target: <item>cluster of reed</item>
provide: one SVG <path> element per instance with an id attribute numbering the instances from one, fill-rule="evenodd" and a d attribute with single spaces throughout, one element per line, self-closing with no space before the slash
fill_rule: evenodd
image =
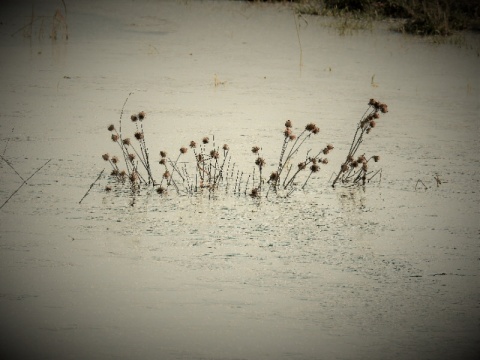
<path id="1" fill-rule="evenodd" d="M 162 167 L 160 179 L 155 180 L 145 139 L 143 124 L 146 115 L 143 111 L 130 117 L 136 128 L 134 135 L 135 141 L 123 136 L 121 130 L 121 120 L 119 130 L 112 124 L 108 128 L 111 133 L 111 140 L 119 146 L 121 153 L 121 158 L 105 153 L 101 157 L 112 166 L 111 177 L 124 184 L 128 181 L 133 191 L 139 190 L 141 185 L 152 186 L 160 194 L 166 194 L 171 188 L 179 194 L 190 195 L 207 189 L 210 194 L 220 188 L 226 192 L 231 191 L 236 195 L 247 194 L 253 197 L 268 196 L 270 191 L 280 196 L 288 196 L 296 189 L 305 187 L 313 174 L 319 172 L 321 165 L 325 165 L 329 162 L 325 156 L 334 149 L 332 145 L 328 144 L 322 149 L 313 153 L 311 149 L 304 154 L 299 162 L 293 162 L 299 155 L 299 151 L 312 136 L 318 134 L 320 130 L 314 123 L 308 123 L 298 136 L 293 133 L 292 121 L 287 119 L 282 136 L 283 140 L 280 152 L 278 165 L 275 170 L 270 173 L 269 177 L 265 179 L 265 171 L 266 161 L 261 155 L 261 148 L 257 146 L 252 147 L 252 153 L 256 156 L 251 174 L 237 169 L 230 155 L 230 149 L 228 143 L 221 146 L 215 144 L 215 138 L 204 137 L 198 142 L 191 140 L 188 147 L 184 146 L 180 147 L 178 154 L 174 158 L 170 158 L 165 151 L 160 151 L 160 158 L 158 162 Z M 193 153 L 193 159 L 189 160 L 184 158 Z M 106 191 L 112 190 L 111 186 L 107 184 Z M 123 168 L 119 165 L 123 162 L 125 164 Z M 307 173 L 300 180 L 302 173 Z"/>
<path id="2" fill-rule="evenodd" d="M 357 156 L 356 154 L 366 135 L 373 131 L 376 126 L 376 122 L 380 117 L 380 113 L 384 114 L 388 112 L 388 108 L 386 104 L 380 102 L 374 99 L 370 99 L 368 108 L 361 118 L 358 124 L 348 153 L 344 162 L 341 164 L 339 173 L 336 176 L 332 183 L 332 187 L 335 187 L 336 183 L 339 182 L 343 185 L 347 186 L 356 185 L 364 185 L 379 173 L 381 177 L 381 170 L 373 171 L 369 171 L 369 163 L 372 159 L 375 163 L 380 160 L 380 156 L 376 155 L 368 157 L 364 154 Z"/>

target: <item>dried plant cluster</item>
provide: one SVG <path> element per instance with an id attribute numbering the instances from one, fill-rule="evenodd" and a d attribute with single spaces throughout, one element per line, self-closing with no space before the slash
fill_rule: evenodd
<path id="1" fill-rule="evenodd" d="M 379 173 L 381 178 L 381 170 L 373 171 L 369 170 L 369 161 L 377 162 L 381 159 L 379 155 L 374 155 L 367 158 L 366 154 L 356 155 L 364 139 L 364 136 L 370 133 L 376 127 L 376 123 L 380 117 L 380 113 L 384 114 L 388 112 L 388 108 L 386 104 L 380 102 L 374 99 L 370 99 L 368 108 L 358 123 L 350 148 L 345 160 L 341 165 L 339 172 L 332 183 L 332 187 L 339 183 L 345 186 L 360 185 L 365 185 Z"/>
<path id="2" fill-rule="evenodd" d="M 225 193 L 231 192 L 235 195 L 248 195 L 254 198 L 267 197 L 271 194 L 282 197 L 288 197 L 296 190 L 303 190 L 313 175 L 319 172 L 322 166 L 328 164 L 327 155 L 335 148 L 329 143 L 317 150 L 305 149 L 310 139 L 321 131 L 314 123 L 310 123 L 296 133 L 291 120 L 287 120 L 282 135 L 282 141 L 278 157 L 278 164 L 271 170 L 266 169 L 267 164 L 260 146 L 252 146 L 251 151 L 254 156 L 251 171 L 243 171 L 237 167 L 230 154 L 229 144 L 217 145 L 214 137 L 205 136 L 199 142 L 192 140 L 188 146 L 182 146 L 173 157 L 168 156 L 167 151 L 160 151 L 159 159 L 153 162 L 160 165 L 160 170 L 154 171 L 147 146 L 143 124 L 147 116 L 143 111 L 130 117 L 135 129 L 131 138 L 123 135 L 121 129 L 121 116 L 118 130 L 113 124 L 107 127 L 111 134 L 111 140 L 119 146 L 121 156 L 112 156 L 107 153 L 102 155 L 103 160 L 109 163 L 112 169 L 110 179 L 115 180 L 120 184 L 129 186 L 134 193 L 143 186 L 152 187 L 158 194 L 163 195 L 172 192 L 184 195 L 191 195 L 207 191 L 209 195 L 221 191 Z M 371 99 L 367 110 L 359 122 L 347 156 L 332 184 L 333 188 L 338 183 L 345 186 L 366 185 L 380 170 L 374 172 L 369 170 L 369 161 L 378 162 L 380 158 L 377 154 L 367 159 L 366 154 L 356 155 L 365 136 L 374 129 L 381 113 L 388 112 L 387 105 Z M 110 183 L 105 190 L 112 190 Z"/>

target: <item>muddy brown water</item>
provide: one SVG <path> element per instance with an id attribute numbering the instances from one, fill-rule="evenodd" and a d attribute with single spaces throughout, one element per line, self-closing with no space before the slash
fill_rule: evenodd
<path id="1" fill-rule="evenodd" d="M 335 20 L 311 17 L 297 19 L 299 42 L 292 10 L 283 6 L 226 2 L 88 1 L 67 3 L 68 39 L 48 40 L 51 18 L 35 21 L 30 39 L 22 31 L 11 35 L 30 20 L 32 8 L 11 2 L 1 3 L 0 153 L 18 173 L 1 160 L 0 203 L 5 200 L 38 168 L 51 158 L 0 210 L 0 280 L 1 352 L 12 358 L 268 359 L 473 359 L 478 354 L 480 333 L 479 116 L 479 36 L 466 34 L 468 46 L 439 45 L 389 31 L 386 24 L 375 24 L 374 29 L 340 36 Z M 331 142 L 335 147 L 326 166 L 290 198 L 255 201 L 246 196 L 179 196 L 172 192 L 166 198 L 145 190 L 135 198 L 116 188 L 109 194 L 103 190 L 110 180 L 103 176 L 80 205 L 79 201 L 105 165 L 100 154 L 117 152 L 106 127 L 118 123 L 121 107 L 130 92 L 124 115 L 123 132 L 134 131 L 128 116 L 146 110 L 145 131 L 152 159 L 163 149 L 173 154 L 191 141 L 214 135 L 218 144 L 228 143 L 239 167 L 253 167 L 252 145 L 260 145 L 269 168 L 277 164 L 284 121 L 291 118 L 297 131 L 313 120 L 322 130 L 306 148 L 320 149 Z M 371 97 L 387 102 L 389 110 L 362 145 L 363 152 L 381 155 L 382 180 L 364 189 L 331 188 L 328 181 L 347 153 L 356 124 Z M 51 16 L 62 3 L 47 1 L 34 4 L 35 16 Z M 419 179 L 428 187 L 414 189 Z"/>

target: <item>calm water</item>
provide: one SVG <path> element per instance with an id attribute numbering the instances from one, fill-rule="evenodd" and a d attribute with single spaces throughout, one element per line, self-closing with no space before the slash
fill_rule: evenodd
<path id="1" fill-rule="evenodd" d="M 18 173 L 0 158 L 0 204 L 4 202 L 25 180 L 49 160 L 0 210 L 0 302 L 2 351 L 12 358 L 291 359 L 474 359 L 479 350 L 480 317 L 479 134 L 479 37 L 467 35 L 468 46 L 436 45 L 388 31 L 385 24 L 376 24 L 375 30 L 340 36 L 332 20 L 310 17 L 297 20 L 299 42 L 292 10 L 281 6 L 230 2 L 98 2 L 67 3 L 69 40 L 50 41 L 51 16 L 61 3 L 45 1 L 34 6 L 34 16 L 49 16 L 34 23 L 31 39 L 16 31 L 30 21 L 31 7 L 2 3 L 0 34 L 1 44 L 0 153 Z M 336 147 L 319 173 L 288 199 L 255 200 L 243 195 L 179 196 L 171 191 L 165 198 L 145 188 L 133 199 L 127 190 L 103 191 L 109 180 L 103 176 L 80 205 L 79 201 L 106 164 L 100 155 L 117 152 L 106 126 L 118 123 L 122 106 L 130 92 L 123 119 L 123 131 L 133 136 L 134 126 L 127 120 L 131 114 L 146 110 L 145 131 L 151 157 L 158 162 L 160 149 L 176 155 L 179 148 L 208 135 L 219 144 L 228 143 L 237 167 L 251 172 L 255 158 L 250 147 L 260 145 L 270 174 L 278 161 L 284 121 L 291 118 L 297 133 L 310 121 L 322 129 L 304 149 L 318 150 L 330 142 Z M 364 189 L 330 188 L 329 179 L 346 155 L 357 123 L 371 97 L 387 102 L 389 110 L 362 145 L 362 152 L 381 155 L 382 180 Z M 419 179 L 428 187 L 414 189 Z M 154 170 L 159 178 L 162 168 L 155 163 Z M 434 176 L 443 180 L 438 188 Z"/>

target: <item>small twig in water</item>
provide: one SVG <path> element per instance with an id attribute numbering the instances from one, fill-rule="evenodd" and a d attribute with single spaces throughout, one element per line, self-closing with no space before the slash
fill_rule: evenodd
<path id="1" fill-rule="evenodd" d="M 85 194 L 79 202 L 79 205 L 83 200 L 89 193 L 95 184 L 100 178 L 105 170 L 105 167 L 99 174 L 95 181 L 91 184 L 89 188 Z"/>

